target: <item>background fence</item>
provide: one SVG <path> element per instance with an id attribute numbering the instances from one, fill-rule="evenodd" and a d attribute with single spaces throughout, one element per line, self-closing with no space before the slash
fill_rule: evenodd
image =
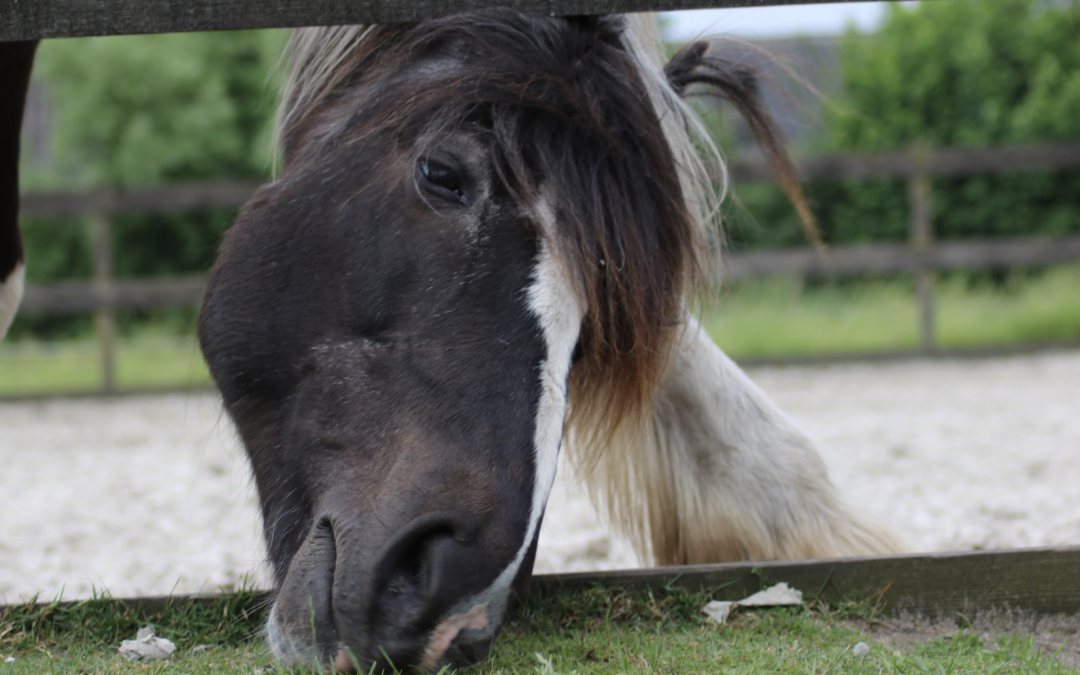
<path id="1" fill-rule="evenodd" d="M 1080 144 L 986 149 L 929 149 L 916 147 L 907 152 L 866 155 L 843 154 L 808 157 L 798 161 L 803 180 L 901 178 L 908 179 L 909 243 L 781 250 L 727 254 L 722 262 L 721 275 L 729 281 L 776 275 L 817 278 L 913 272 L 916 276 L 921 350 L 927 354 L 935 351 L 935 322 L 934 299 L 935 273 L 943 270 L 1040 266 L 1080 261 L 1080 236 L 936 242 L 932 223 L 931 180 L 935 177 L 1046 170 L 1080 169 Z M 110 216 L 136 212 L 160 212 L 206 208 L 239 208 L 258 186 L 254 183 L 172 185 L 128 190 L 101 189 L 80 193 L 27 193 L 21 198 L 21 216 L 86 216 L 89 224 L 94 273 L 92 282 L 69 282 L 27 286 L 20 314 L 93 312 L 95 329 L 101 346 L 102 389 L 115 390 L 116 310 L 146 310 L 200 304 L 206 279 L 199 277 L 128 280 L 113 280 Z M 729 167 L 734 182 L 770 180 L 771 175 L 764 162 L 736 162 Z"/>

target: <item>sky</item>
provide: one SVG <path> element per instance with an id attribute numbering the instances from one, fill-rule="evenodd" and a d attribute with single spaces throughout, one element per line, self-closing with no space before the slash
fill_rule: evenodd
<path id="1" fill-rule="evenodd" d="M 883 17 L 888 2 L 842 2 L 811 5 L 793 5 L 753 8 L 696 10 L 664 13 L 670 21 L 665 37 L 670 41 L 680 42 L 702 35 L 725 35 L 746 38 L 771 38 L 801 35 L 840 35 L 850 23 L 862 30 L 872 30 Z"/>

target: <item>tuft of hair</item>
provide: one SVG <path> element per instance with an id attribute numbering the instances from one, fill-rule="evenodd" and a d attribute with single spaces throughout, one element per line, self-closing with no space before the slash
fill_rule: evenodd
<path id="1" fill-rule="evenodd" d="M 602 364 L 579 363 L 573 372 L 567 454 L 586 481 L 594 501 L 630 540 L 643 558 L 667 565 L 758 559 L 786 559 L 900 552 L 905 547 L 885 530 L 854 515 L 841 501 L 816 453 L 815 444 L 770 403 L 707 338 L 685 308 L 674 336 L 679 346 L 665 345 L 667 371 L 647 394 L 650 400 L 628 416 L 611 415 L 618 380 L 605 381 Z M 659 63 L 660 43 L 653 17 L 638 14 L 623 39 L 642 73 L 671 151 L 679 163 L 682 193 L 701 236 L 718 230 L 716 205 L 727 185 L 722 157 L 685 97 L 706 94 L 730 101 L 744 117 L 802 219 L 809 238 L 821 244 L 781 133 L 758 96 L 756 75 L 743 65 L 711 56 L 712 44 L 704 40 L 685 47 L 664 67 Z"/>
<path id="2" fill-rule="evenodd" d="M 710 40 L 700 40 L 683 47 L 663 69 L 672 88 L 681 98 L 699 96 L 712 97 L 731 103 L 747 123 L 767 162 L 797 212 L 808 239 L 819 248 L 823 245 L 815 220 L 805 199 L 795 166 L 788 152 L 784 134 L 762 103 L 759 91 L 759 77 L 755 70 L 744 64 L 712 55 L 716 43 Z"/>
<path id="3" fill-rule="evenodd" d="M 596 338 L 605 330 L 593 317 L 583 328 L 581 357 L 571 371 L 567 433 L 569 458 L 587 478 L 595 501 L 611 505 L 611 469 L 630 459 L 624 453 L 633 446 L 618 439 L 641 439 L 649 434 L 655 396 L 683 324 L 683 298 L 697 290 L 706 280 L 712 264 L 707 243 L 717 232 L 719 207 L 727 182 L 726 168 L 719 149 L 701 120 L 670 83 L 662 67 L 663 48 L 654 14 L 627 14 L 618 41 L 632 63 L 662 132 L 662 141 L 675 164 L 678 186 L 680 227 L 685 228 L 691 248 L 685 253 L 688 269 L 681 284 L 669 286 L 662 315 L 645 307 L 637 308 L 636 319 L 654 322 L 651 328 L 660 332 L 651 344 L 625 339 L 620 343 Z M 590 311 L 596 301 L 604 302 L 610 299 L 589 297 Z M 610 513 L 611 520 L 618 523 L 618 514 Z"/>
<path id="4" fill-rule="evenodd" d="M 820 237 L 803 193 L 782 132 L 769 114 L 759 94 L 757 74 L 747 66 L 712 55 L 714 43 L 706 39 L 685 46 L 665 66 L 662 62 L 663 47 L 654 14 L 629 14 L 621 40 L 639 72 L 664 133 L 664 138 L 678 167 L 681 191 L 686 213 L 693 221 L 696 249 L 691 256 L 696 266 L 682 297 L 693 294 L 720 258 L 708 250 L 708 241 L 722 241 L 719 224 L 719 204 L 726 192 L 728 177 L 722 154 L 698 115 L 686 100 L 695 96 L 711 96 L 731 103 L 747 121 L 752 133 L 800 217 L 809 238 L 820 246 Z M 649 377 L 650 390 L 643 390 L 634 406 L 612 405 L 623 397 L 613 390 L 623 385 L 618 378 L 606 380 L 604 364 L 586 362 L 575 367 L 571 384 L 571 420 L 578 453 L 586 456 L 576 462 L 588 472 L 609 453 L 608 447 L 615 436 L 636 436 L 647 432 L 648 416 L 658 379 Z M 665 335 L 664 349 L 669 350 L 673 336 Z M 671 357 L 665 350 L 663 360 Z"/>

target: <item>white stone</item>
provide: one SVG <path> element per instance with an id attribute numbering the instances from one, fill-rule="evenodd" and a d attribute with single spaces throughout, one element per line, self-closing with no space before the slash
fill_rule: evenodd
<path id="1" fill-rule="evenodd" d="M 703 612 L 707 614 L 713 621 L 721 624 L 725 624 L 731 610 L 735 603 L 730 601 L 711 601 L 703 608 Z"/>
<path id="2" fill-rule="evenodd" d="M 152 660 L 168 659 L 176 649 L 175 645 L 168 639 L 155 637 L 153 627 L 144 627 L 137 632 L 136 640 L 123 640 L 119 648 L 120 653 L 130 661 L 139 659 Z"/>
<path id="3" fill-rule="evenodd" d="M 741 606 L 768 606 L 799 605 L 802 601 L 802 591 L 790 588 L 786 582 L 781 582 L 765 590 L 756 593 L 736 603 Z"/>
<path id="4" fill-rule="evenodd" d="M 802 601 L 802 592 L 796 589 L 792 589 L 786 582 L 782 582 L 769 588 L 751 595 L 741 601 L 713 601 L 707 604 L 702 610 L 714 621 L 721 624 L 725 623 L 733 607 L 738 606 L 780 606 L 799 605 Z"/>

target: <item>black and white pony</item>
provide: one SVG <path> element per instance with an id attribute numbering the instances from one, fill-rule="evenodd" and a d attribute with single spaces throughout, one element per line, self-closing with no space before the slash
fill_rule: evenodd
<path id="1" fill-rule="evenodd" d="M 699 150 L 712 148 L 682 97 L 695 87 L 708 86 L 737 103 L 778 165 L 786 157 L 744 70 L 709 56 L 708 43 L 692 44 L 661 68 L 657 41 L 644 17 L 540 18 L 492 9 L 410 24 L 299 30 L 291 43 L 291 76 L 280 121 L 284 173 L 252 198 L 227 236 L 210 277 L 198 328 L 202 349 L 252 462 L 277 589 L 267 631 L 273 651 L 287 664 L 436 669 L 476 661 L 489 651 L 512 603 L 527 592 L 540 525 L 561 449 L 577 462 L 612 521 L 658 564 L 879 554 L 898 550 L 892 537 L 848 510 L 836 493 L 813 443 L 710 341 L 686 307 L 704 273 L 715 194 Z M 0 270 L 13 296 L 20 268 Z M 9 297 L 0 308 L 7 320 L 15 308 Z M 4 214 L 14 233 L 14 210 Z"/>

